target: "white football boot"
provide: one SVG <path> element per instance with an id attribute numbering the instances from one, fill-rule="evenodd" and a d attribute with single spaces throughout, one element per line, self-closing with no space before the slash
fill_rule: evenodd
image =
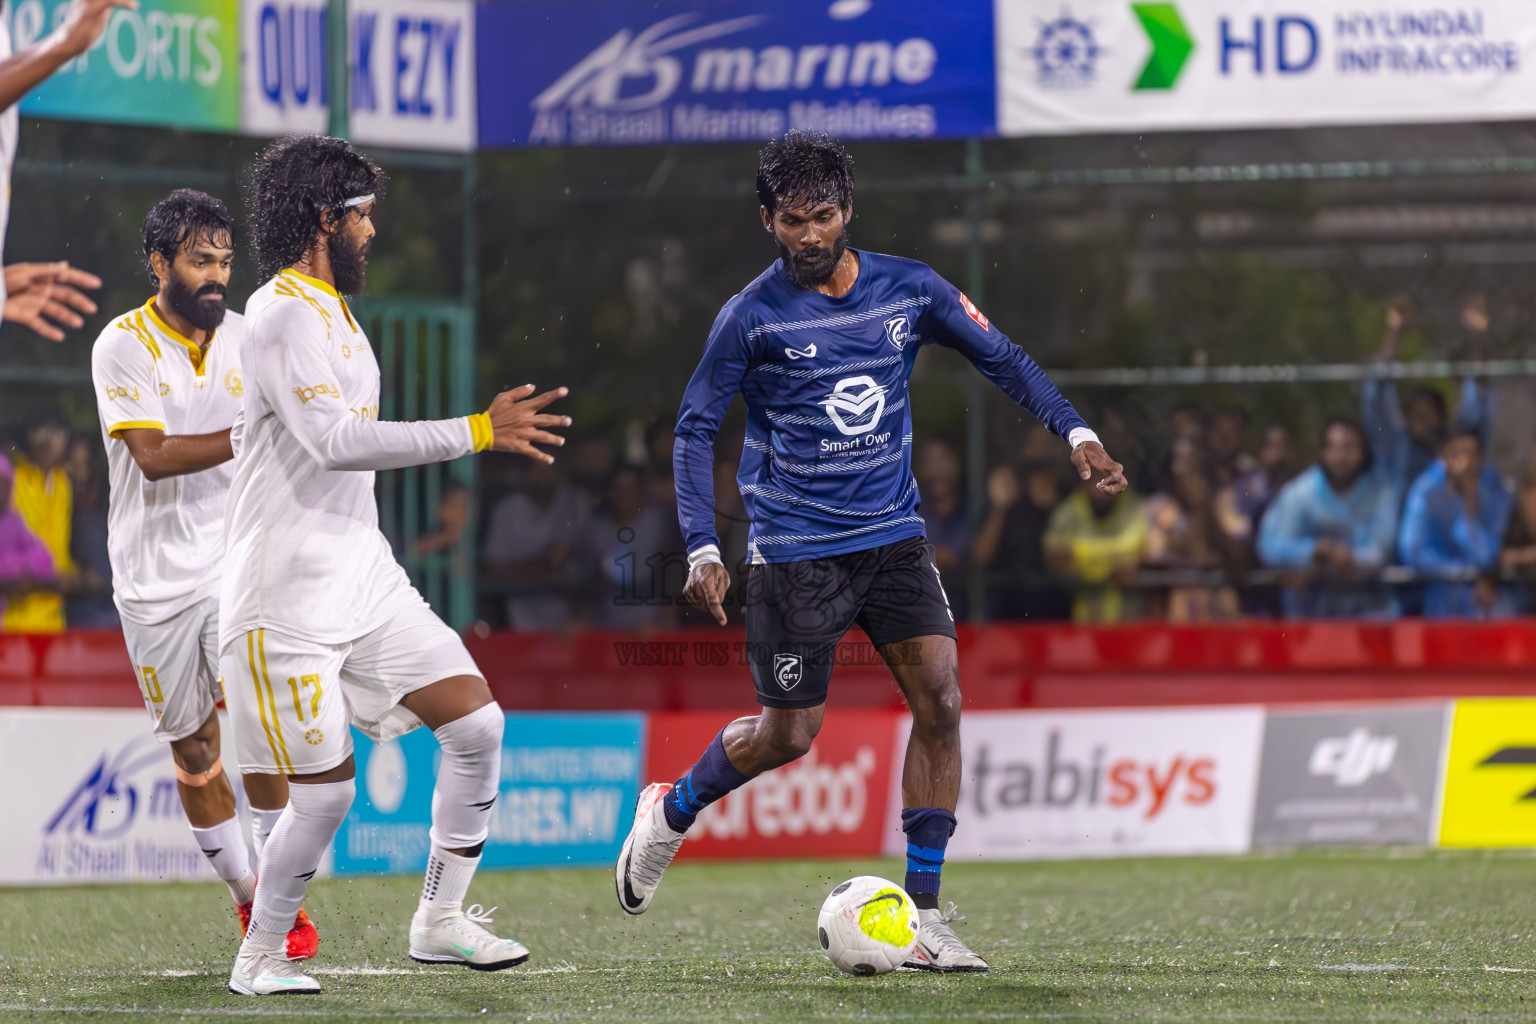
<path id="1" fill-rule="evenodd" d="M 289 994 L 319 994 L 321 985 L 313 978 L 303 973 L 297 965 L 273 950 L 238 954 L 228 985 L 231 992 L 249 996 Z"/>
<path id="2" fill-rule="evenodd" d="M 659 886 L 663 873 L 675 856 L 686 835 L 673 830 L 665 817 L 662 800 L 672 786 L 665 783 L 652 783 L 643 790 L 637 802 L 634 823 L 618 857 L 615 868 L 615 885 L 617 897 L 622 909 L 628 914 L 637 915 L 644 913 Z"/>
<path id="3" fill-rule="evenodd" d="M 464 911 L 430 911 L 419 907 L 412 919 L 409 935 L 409 957 L 421 963 L 458 963 L 480 971 L 496 971 L 506 969 L 528 961 L 530 954 L 528 949 L 516 941 L 497 937 L 483 926 L 491 923 L 496 907 L 486 912 L 479 903 Z"/>
<path id="4" fill-rule="evenodd" d="M 967 948 L 949 926 L 951 921 L 964 921 L 964 916 L 956 913 L 956 905 L 951 901 L 942 909 L 918 909 L 919 925 L 917 945 L 902 966 L 907 968 L 941 972 L 979 972 L 988 970 L 987 962 Z"/>

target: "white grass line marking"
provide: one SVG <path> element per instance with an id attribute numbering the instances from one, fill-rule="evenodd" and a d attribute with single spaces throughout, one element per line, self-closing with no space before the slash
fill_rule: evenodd
<path id="1" fill-rule="evenodd" d="M 1433 969 L 1399 964 L 1367 964 L 1347 963 L 1335 965 L 1317 965 L 1319 970 L 1346 972 L 1367 972 L 1416 971 L 1429 970 Z"/>
<path id="2" fill-rule="evenodd" d="M 1532 973 L 1534 969 L 1517 968 L 1497 966 L 1489 966 L 1485 965 L 1482 970 L 1486 972 L 1503 973 Z"/>
<path id="3" fill-rule="evenodd" d="M 405 968 L 394 968 L 359 966 L 339 966 L 308 968 L 305 973 L 321 976 L 428 976 L 450 973 L 459 965 L 445 963 L 435 967 Z M 589 973 L 620 973 L 628 969 L 613 967 L 580 967 L 567 963 L 558 963 L 554 965 L 513 970 L 519 976 Z M 143 971 L 145 977 L 176 978 L 222 976 L 222 972 L 170 968 L 157 971 Z"/>
<path id="4" fill-rule="evenodd" d="M 0 1013 L 23 1013 L 33 1016 L 48 1014 L 136 1015 L 162 1018 L 235 1017 L 297 1017 L 343 1019 L 386 1019 L 392 1017 L 428 1016 L 442 1018 L 445 1014 L 383 1013 L 378 1014 L 324 1010 L 281 1009 L 270 1007 L 204 1007 L 176 1010 L 159 1007 L 94 1006 L 89 1005 L 0 1004 Z"/>

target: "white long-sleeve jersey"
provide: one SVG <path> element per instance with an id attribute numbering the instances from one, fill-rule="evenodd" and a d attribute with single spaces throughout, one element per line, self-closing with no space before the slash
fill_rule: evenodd
<path id="1" fill-rule="evenodd" d="M 370 344 L 342 298 L 325 282 L 286 270 L 255 291 L 246 306 L 245 384 L 234 473 L 226 514 L 228 548 L 220 602 L 221 648 L 252 629 L 262 628 L 319 643 L 344 643 L 377 628 L 403 607 L 420 599 L 378 527 L 374 471 L 448 460 L 491 447 L 491 427 L 486 414 L 441 421 L 379 422 L 380 369 Z"/>

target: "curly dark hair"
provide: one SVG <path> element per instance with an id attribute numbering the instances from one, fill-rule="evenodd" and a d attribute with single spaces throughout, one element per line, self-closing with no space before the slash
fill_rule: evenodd
<path id="1" fill-rule="evenodd" d="M 154 253 L 159 253 L 168 261 L 173 261 L 178 253 L 203 239 L 218 247 L 233 247 L 235 223 L 225 204 L 217 198 L 197 190 L 177 189 L 157 203 L 147 214 L 141 234 L 146 270 L 151 285 L 158 289 L 161 284 L 150 258 Z"/>
<path id="2" fill-rule="evenodd" d="M 344 139 L 308 134 L 293 134 L 275 140 L 258 157 L 249 171 L 248 197 L 251 219 L 251 234 L 259 272 L 264 280 L 299 261 L 315 244 L 323 223 L 332 224 L 346 214 L 345 201 L 368 194 L 382 195 L 387 179 L 383 171 Z"/>
<path id="3" fill-rule="evenodd" d="M 780 202 L 791 209 L 833 202 L 845 211 L 851 205 L 853 186 L 853 162 L 840 143 L 825 132 L 795 129 L 771 141 L 760 151 L 756 190 L 762 206 L 772 214 Z"/>

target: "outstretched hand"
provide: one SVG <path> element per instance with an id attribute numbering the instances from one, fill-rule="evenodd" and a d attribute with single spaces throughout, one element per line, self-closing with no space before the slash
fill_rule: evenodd
<path id="1" fill-rule="evenodd" d="M 63 22 L 58 31 L 65 52 L 75 57 L 83 54 L 97 42 L 105 31 L 112 15 L 118 9 L 136 10 L 138 6 L 136 0 L 72 0 L 68 8 Z"/>
<path id="2" fill-rule="evenodd" d="M 723 599 L 730 585 L 730 574 L 722 563 L 716 562 L 702 562 L 690 571 L 683 594 L 693 606 L 709 611 L 719 625 L 727 625 L 727 617 L 723 607 Z"/>
<path id="3" fill-rule="evenodd" d="M 59 342 L 65 337 L 63 328 L 77 329 L 85 324 L 81 314 L 94 314 L 99 307 L 80 289 L 99 289 L 103 282 L 95 275 L 71 266 L 65 261 L 51 263 L 18 263 L 3 267 L 6 292 L 3 319 L 28 327 L 48 340 Z"/>
<path id="4" fill-rule="evenodd" d="M 571 417 L 541 413 L 543 408 L 568 394 L 568 388 L 562 387 L 534 396 L 534 385 L 529 384 L 497 395 L 488 411 L 493 431 L 493 450 L 519 452 L 547 464 L 554 463 L 554 457 L 532 446 L 536 443 L 563 447 L 565 438 L 542 429 L 548 427 L 566 427 L 571 425 Z"/>
<path id="5" fill-rule="evenodd" d="M 1074 449 L 1071 455 L 1071 460 L 1082 480 L 1089 481 L 1097 472 L 1100 476 L 1096 486 L 1106 494 L 1115 495 L 1123 491 L 1127 485 L 1122 465 L 1111 458 L 1099 442 L 1093 441 L 1085 441 Z"/>

